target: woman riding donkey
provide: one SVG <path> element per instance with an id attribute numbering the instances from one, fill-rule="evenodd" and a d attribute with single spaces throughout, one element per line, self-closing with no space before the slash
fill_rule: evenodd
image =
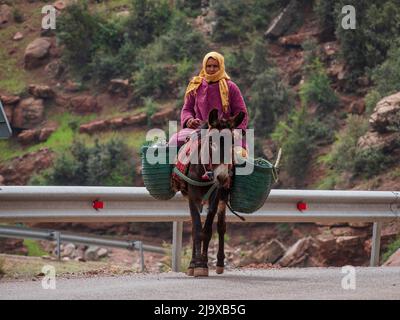
<path id="1" fill-rule="evenodd" d="M 212 233 L 212 226 L 214 218 L 217 214 L 218 220 L 219 247 L 217 257 L 217 274 L 224 273 L 224 235 L 226 231 L 226 206 L 231 185 L 231 179 L 233 167 L 233 154 L 238 154 L 247 157 L 246 144 L 242 138 L 242 146 L 236 146 L 228 150 L 224 150 L 223 138 L 219 144 L 213 145 L 202 143 L 209 141 L 210 136 L 202 137 L 198 129 L 207 129 L 209 134 L 213 129 L 221 132 L 226 129 L 232 132 L 236 129 L 246 130 L 248 122 L 247 108 L 238 86 L 233 82 L 225 72 L 224 59 L 222 55 L 216 52 L 210 52 L 203 58 L 203 67 L 199 75 L 191 80 L 186 90 L 185 101 L 181 114 L 181 124 L 183 129 L 171 137 L 168 145 L 181 147 L 187 140 L 192 153 L 200 154 L 207 149 L 209 155 L 213 153 L 212 149 L 219 148 L 220 152 L 220 161 L 215 164 L 213 159 L 212 163 L 189 163 L 184 166 L 180 166 L 179 157 L 185 148 L 182 148 L 178 156 L 178 162 L 174 170 L 174 183 L 178 190 L 188 197 L 192 223 L 192 236 L 193 242 L 192 259 L 187 274 L 191 276 L 208 276 L 208 248 Z M 203 227 L 201 221 L 200 214 L 202 210 L 202 204 L 208 201 L 208 211 L 206 220 Z M 205 182 L 204 177 L 211 173 L 212 178 Z M 229 159 L 228 164 L 224 162 L 226 151 Z M 186 186 L 184 191 L 182 185 Z"/>

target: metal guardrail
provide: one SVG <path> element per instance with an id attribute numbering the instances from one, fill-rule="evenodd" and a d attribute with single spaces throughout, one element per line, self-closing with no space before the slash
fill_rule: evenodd
<path id="1" fill-rule="evenodd" d="M 166 201 L 156 200 L 150 196 L 145 188 L 131 187 L 37 186 L 0 186 L 0 222 L 136 222 L 173 222 L 173 271 L 179 270 L 182 244 L 182 227 L 184 221 L 191 221 L 187 203 L 180 193 L 170 200 Z M 272 190 L 266 203 L 256 212 L 250 215 L 245 215 L 247 222 L 374 222 L 371 258 L 371 265 L 377 265 L 379 260 L 380 242 L 380 233 L 382 222 L 397 219 L 400 215 L 400 192 L 394 191 L 333 191 L 311 190 Z M 240 222 L 233 214 L 227 211 L 227 221 Z M 102 210 L 94 205 L 96 201 L 101 203 Z"/>
<path id="2" fill-rule="evenodd" d="M 144 245 L 142 241 L 120 240 L 101 237 L 90 236 L 73 234 L 68 232 L 52 230 L 46 230 L 12 226 L 4 226 L 0 226 L 0 237 L 5 238 L 12 238 L 27 239 L 57 241 L 57 254 L 59 261 L 61 258 L 61 252 L 60 248 L 61 242 L 75 243 L 78 244 L 120 248 L 130 250 L 139 250 L 141 262 L 141 271 L 143 272 L 145 268 L 144 259 L 144 251 L 153 252 L 155 253 L 166 254 L 166 250 L 160 247 L 148 245 Z"/>
<path id="3" fill-rule="evenodd" d="M 0 139 L 5 139 L 9 138 L 12 134 L 12 130 L 7 118 L 6 114 L 3 107 L 1 100 L 0 101 Z"/>

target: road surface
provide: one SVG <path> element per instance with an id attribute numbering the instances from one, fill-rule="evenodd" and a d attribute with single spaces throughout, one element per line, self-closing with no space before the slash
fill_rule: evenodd
<path id="1" fill-rule="evenodd" d="M 400 300 L 400 267 L 381 267 L 377 268 L 355 268 L 355 278 L 351 272 L 342 273 L 342 268 L 270 269 L 266 270 L 254 269 L 235 270 L 229 271 L 222 275 L 217 275 L 211 269 L 209 278 L 190 278 L 181 273 L 137 274 L 126 276 L 105 276 L 85 278 L 56 278 L 56 289 L 42 289 L 42 280 L 34 281 L 0 281 L 0 299 L 144 299 L 179 300 L 199 299 L 212 300 L 231 299 L 237 300 L 250 299 L 392 299 Z"/>

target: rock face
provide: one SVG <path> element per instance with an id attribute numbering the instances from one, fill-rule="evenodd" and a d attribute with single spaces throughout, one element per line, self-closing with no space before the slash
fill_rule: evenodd
<path id="1" fill-rule="evenodd" d="M 275 239 L 260 248 L 259 249 L 253 256 L 253 257 L 257 262 L 262 263 L 275 263 L 279 259 L 285 254 L 286 248 L 281 242 Z"/>
<path id="2" fill-rule="evenodd" d="M 393 95 L 386 97 L 379 101 L 375 108 L 373 113 L 370 118 L 369 122 L 372 130 L 381 133 L 392 132 L 400 130 L 400 92 Z"/>
<path id="3" fill-rule="evenodd" d="M 11 7 L 5 4 L 1 5 L 0 6 L 0 28 L 5 25 L 10 21 L 11 21 L 12 17 L 12 12 Z"/>
<path id="4" fill-rule="evenodd" d="M 55 91 L 54 93 L 53 89 L 46 85 L 37 85 L 31 84 L 28 89 L 29 93 L 35 97 L 38 98 L 49 99 L 54 97 L 55 95 Z"/>
<path id="5" fill-rule="evenodd" d="M 313 32 L 305 32 L 303 33 L 299 33 L 291 35 L 285 36 L 279 38 L 278 43 L 283 46 L 292 47 L 301 47 L 302 43 L 307 39 L 317 35 Z"/>
<path id="6" fill-rule="evenodd" d="M 98 105 L 97 100 L 95 97 L 87 95 L 83 95 L 72 98 L 70 102 L 70 106 L 73 112 L 80 114 L 85 114 L 90 113 L 97 112 L 101 110 L 101 107 Z"/>
<path id="7" fill-rule="evenodd" d="M 80 126 L 79 131 L 81 133 L 86 133 L 91 134 L 95 132 L 101 132 L 105 130 L 106 130 L 108 125 L 107 120 L 100 120 L 98 121 L 94 121 Z"/>
<path id="8" fill-rule="evenodd" d="M 67 5 L 66 1 L 60 0 L 59 0 L 55 2 L 54 1 L 53 5 L 56 9 L 60 11 L 65 9 Z"/>
<path id="9" fill-rule="evenodd" d="M 299 240 L 291 247 L 287 250 L 283 257 L 277 262 L 279 266 L 286 267 L 303 267 L 318 266 L 311 257 L 315 246 L 316 246 L 315 241 L 312 237 L 308 237 Z"/>
<path id="10" fill-rule="evenodd" d="M 38 129 L 31 129 L 22 131 L 17 137 L 18 141 L 22 144 L 26 144 L 39 143 L 47 140 L 50 136 L 56 129 L 56 127 L 44 127 L 46 128 Z"/>
<path id="11" fill-rule="evenodd" d="M 365 149 L 374 148 L 380 149 L 386 152 L 390 152 L 399 147 L 400 137 L 399 133 L 388 133 L 382 134 L 373 131 L 369 131 L 363 136 L 358 140 L 358 145 L 361 149 Z"/>
<path id="12" fill-rule="evenodd" d="M 213 33 L 216 24 L 215 19 L 215 12 L 211 10 L 210 9 L 207 15 L 203 15 L 197 16 L 194 22 L 196 27 L 201 31 L 200 32 L 206 36 L 211 36 Z"/>
<path id="13" fill-rule="evenodd" d="M 0 99 L 4 105 L 14 105 L 20 101 L 20 97 L 18 96 L 12 96 L 2 95 L 1 97 L 0 95 Z"/>
<path id="14" fill-rule="evenodd" d="M 54 156 L 53 152 L 46 148 L 42 148 L 38 150 L 40 151 L 25 154 L 12 160 L 10 164 L 4 165 L 0 164 L 0 174 L 4 177 L 5 185 L 26 185 L 28 181 L 32 174 L 48 168 L 52 165 Z"/>
<path id="15" fill-rule="evenodd" d="M 6 239 L 0 238 L 0 253 L 11 254 L 25 255 L 29 254 L 27 249 L 23 244 L 24 240 L 20 239 Z"/>
<path id="16" fill-rule="evenodd" d="M 376 148 L 383 150 L 385 152 L 390 152 L 396 149 L 400 148 L 400 92 L 384 98 L 378 102 L 369 120 L 370 128 L 366 134 L 359 139 L 358 146 L 363 149 Z"/>
<path id="17" fill-rule="evenodd" d="M 92 134 L 96 132 L 100 132 L 108 130 L 115 129 L 135 125 L 139 126 L 140 125 L 145 125 L 147 122 L 147 116 L 144 112 L 140 114 L 131 116 L 123 117 L 119 117 L 110 119 L 102 120 L 97 120 L 86 124 L 82 124 L 79 129 L 79 133 L 85 133 Z"/>
<path id="18" fill-rule="evenodd" d="M 14 35 L 13 39 L 14 41 L 18 41 L 23 39 L 24 37 L 22 33 L 20 32 L 18 32 Z"/>
<path id="19" fill-rule="evenodd" d="M 85 259 L 88 260 L 96 261 L 108 255 L 108 250 L 104 248 L 100 248 L 96 246 L 90 246 L 85 252 Z"/>
<path id="20" fill-rule="evenodd" d="M 173 120 L 175 119 L 175 115 L 176 109 L 173 107 L 169 107 L 156 113 L 151 116 L 151 123 L 154 125 L 159 125 L 167 123 L 169 120 Z"/>
<path id="21" fill-rule="evenodd" d="M 25 68 L 29 70 L 34 69 L 40 66 L 45 62 L 47 57 L 49 56 L 51 44 L 50 40 L 46 38 L 37 38 L 26 47 L 24 58 L 25 64 Z"/>
<path id="22" fill-rule="evenodd" d="M 43 100 L 31 98 L 27 98 L 19 102 L 19 103 L 13 112 L 12 122 L 12 126 L 16 128 L 25 129 L 30 129 L 35 127 L 39 125 L 44 119 L 44 111 Z"/>
<path id="23" fill-rule="evenodd" d="M 130 87 L 129 86 L 129 80 L 119 79 L 112 79 L 110 82 L 110 84 L 108 90 L 111 94 L 116 95 L 123 97 L 127 97 L 128 96 Z"/>
<path id="24" fill-rule="evenodd" d="M 59 79 L 63 74 L 65 70 L 65 68 L 64 66 L 59 59 L 54 59 L 56 60 L 53 60 L 46 65 L 45 70 L 48 76 L 55 79 Z"/>
<path id="25" fill-rule="evenodd" d="M 365 112 L 366 108 L 365 102 L 364 99 L 360 99 L 355 101 L 354 101 L 350 104 L 349 111 L 350 113 L 354 114 L 361 115 Z"/>

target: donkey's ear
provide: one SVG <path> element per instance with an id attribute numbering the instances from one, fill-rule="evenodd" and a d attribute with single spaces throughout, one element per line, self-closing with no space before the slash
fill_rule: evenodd
<path id="1" fill-rule="evenodd" d="M 242 111 L 241 111 L 233 117 L 231 121 L 232 121 L 233 127 L 236 128 L 242 123 L 245 117 L 245 113 Z"/>
<path id="2" fill-rule="evenodd" d="M 214 109 L 210 111 L 208 118 L 208 123 L 210 127 L 216 127 L 218 123 L 218 110 L 216 109 Z"/>

